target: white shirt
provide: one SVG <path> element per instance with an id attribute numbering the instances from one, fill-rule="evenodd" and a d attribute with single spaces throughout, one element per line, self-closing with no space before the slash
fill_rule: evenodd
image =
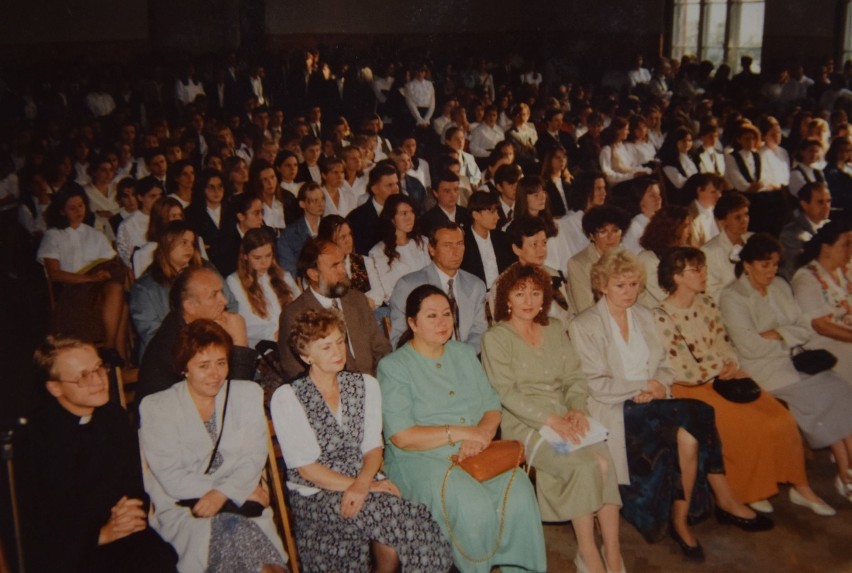
<path id="1" fill-rule="evenodd" d="M 185 85 L 179 78 L 175 83 L 175 97 L 178 102 L 184 106 L 194 102 L 199 95 L 206 95 L 202 84 L 193 80 L 192 78 L 188 78 L 188 81 Z"/>
<path id="2" fill-rule="evenodd" d="M 414 79 L 406 84 L 404 90 L 405 101 L 410 112 L 414 118 L 418 123 L 430 121 L 435 109 L 435 93 L 433 83 L 427 80 Z M 425 116 L 421 116 L 420 112 L 418 108 L 427 108 Z"/>
<path id="3" fill-rule="evenodd" d="M 484 239 L 471 228 L 471 232 L 477 244 L 483 265 L 485 277 L 486 288 L 490 290 L 499 275 L 499 273 L 496 256 L 490 237 L 490 231 Z"/>
<path id="4" fill-rule="evenodd" d="M 470 133 L 470 142 L 469 149 L 473 156 L 479 158 L 487 158 L 498 143 L 504 140 L 505 136 L 504 131 L 497 126 L 492 127 L 482 122 Z"/>
<path id="5" fill-rule="evenodd" d="M 108 116 L 115 110 L 115 102 L 113 98 L 109 93 L 103 92 L 91 92 L 86 97 L 86 105 L 93 115 L 97 118 Z"/>
<path id="6" fill-rule="evenodd" d="M 226 280 L 227 285 L 237 302 L 239 315 L 245 320 L 247 332 L 249 347 L 253 348 L 262 340 L 278 341 L 277 333 L 279 328 L 279 319 L 282 308 L 277 296 L 271 285 L 271 280 L 268 273 L 258 278 L 258 283 L 261 288 L 266 305 L 267 315 L 266 319 L 256 314 L 250 303 L 248 296 L 236 272 L 228 276 Z"/>
<path id="7" fill-rule="evenodd" d="M 119 225 L 116 241 L 116 247 L 119 256 L 124 264 L 129 267 L 132 267 L 132 255 L 135 248 L 140 247 L 147 242 L 146 236 L 150 219 L 150 216 L 144 213 L 139 209 L 126 219 Z"/>
<path id="8" fill-rule="evenodd" d="M 632 309 L 627 308 L 628 340 L 624 340 L 619 326 L 609 313 L 607 314 L 613 334 L 612 338 L 619 353 L 624 370 L 624 375 L 627 380 L 648 380 L 650 376 L 649 366 L 650 350 L 636 324 Z"/>
<path id="9" fill-rule="evenodd" d="M 263 220 L 266 225 L 275 229 L 284 229 L 286 226 L 284 208 L 283 203 L 273 196 L 272 205 L 268 205 L 264 202 L 262 202 L 263 215 Z"/>
<path id="10" fill-rule="evenodd" d="M 297 198 L 299 189 L 301 186 L 301 184 L 296 182 L 285 182 L 283 180 L 280 184 L 281 188 L 290 193 Z"/>
<path id="11" fill-rule="evenodd" d="M 780 146 L 776 146 L 773 150 L 764 145 L 759 152 L 761 160 L 762 174 L 762 180 L 767 184 L 786 186 L 790 184 L 791 173 L 790 166 L 790 158 L 787 150 Z"/>
<path id="12" fill-rule="evenodd" d="M 323 193 L 325 197 L 325 201 L 324 216 L 335 214 L 345 218 L 349 213 L 358 206 L 358 197 L 354 195 L 351 191 L 343 186 L 338 189 L 339 195 L 339 204 L 335 205 L 330 195 L 325 187 L 323 187 Z"/>
<path id="13" fill-rule="evenodd" d="M 88 225 L 82 224 L 76 229 L 69 227 L 62 229 L 52 228 L 47 230 L 39 247 L 36 258 L 43 265 L 45 259 L 54 259 L 59 261 L 60 269 L 66 272 L 76 273 L 98 260 L 109 260 L 114 258 L 116 254 L 104 235 Z"/>
<path id="14" fill-rule="evenodd" d="M 424 186 L 427 190 L 431 188 L 431 177 L 428 162 L 422 159 L 418 159 L 418 166 L 409 170 L 406 174 L 417 178 Z"/>
<path id="15" fill-rule="evenodd" d="M 634 178 L 637 172 L 646 173 L 651 173 L 650 169 L 640 167 L 634 163 L 634 159 L 628 151 L 624 144 L 618 144 L 613 146 L 607 145 L 602 148 L 599 157 L 600 166 L 606 180 L 609 185 L 614 185 Z"/>
<path id="16" fill-rule="evenodd" d="M 681 189 L 685 184 L 688 178 L 693 175 L 699 172 L 695 164 L 688 155 L 681 153 L 679 156 L 679 161 L 680 165 L 684 171 L 685 175 L 680 172 L 675 166 L 668 165 L 663 168 L 664 173 L 669 180 L 677 189 Z"/>
<path id="17" fill-rule="evenodd" d="M 270 403 L 271 414 L 287 468 L 298 468 L 317 462 L 321 454 L 321 450 L 304 408 L 296 396 L 292 386 L 283 385 L 274 393 Z M 382 416 L 380 387 L 377 380 L 369 375 L 363 374 L 365 391 L 364 406 L 364 433 L 361 445 L 361 453 L 365 454 L 374 449 L 382 447 Z M 321 490 L 288 481 L 288 488 L 306 496 L 314 495 Z M 334 414 L 338 424 L 342 424 L 342 404 Z"/>
<path id="18" fill-rule="evenodd" d="M 95 214 L 94 228 L 99 231 L 105 234 L 110 241 L 115 238 L 109 221 L 110 217 L 118 213 L 120 208 L 116 200 L 117 194 L 117 190 L 115 185 L 111 183 L 108 187 L 107 195 L 105 195 L 90 182 L 84 188 L 89 199 L 89 210 L 93 213 L 100 211 L 107 211 L 111 214 L 106 217 Z"/>
<path id="19" fill-rule="evenodd" d="M 715 238 L 720 232 L 713 210 L 713 208 L 707 208 L 703 206 L 696 200 L 695 203 L 697 210 L 699 214 L 694 221 L 694 225 L 698 225 L 702 228 L 705 239 L 705 242 Z"/>
<path id="20" fill-rule="evenodd" d="M 569 211 L 566 215 L 557 220 L 559 231 L 557 238 L 565 244 L 565 254 L 569 259 L 585 249 L 591 243 L 582 228 L 582 219 L 584 215 L 584 211 Z"/>
<path id="21" fill-rule="evenodd" d="M 657 150 L 653 143 L 649 140 L 647 141 L 625 142 L 624 145 L 632 160 L 633 164 L 640 166 L 655 160 Z"/>
<path id="22" fill-rule="evenodd" d="M 48 229 L 44 217 L 44 213 L 49 204 L 43 205 L 36 202 L 36 212 L 35 216 L 24 204 L 17 207 L 18 211 L 18 221 L 29 234 L 33 235 L 37 233 L 43 233 Z"/>
<path id="23" fill-rule="evenodd" d="M 345 178 L 341 186 L 341 190 L 345 190 L 353 197 L 354 197 L 357 204 L 359 198 L 367 193 L 368 175 L 362 175 L 356 177 L 353 183 L 351 185 Z"/>
<path id="24" fill-rule="evenodd" d="M 639 243 L 641 237 L 650 220 L 645 214 L 639 213 L 633 218 L 629 227 L 622 240 L 622 246 L 627 250 L 637 256 L 643 249 Z"/>
<path id="25" fill-rule="evenodd" d="M 220 204 L 218 207 L 212 208 L 208 206 L 206 208 L 207 213 L 210 217 L 218 229 L 220 227 L 221 219 L 221 213 L 222 209 Z"/>
<path id="26" fill-rule="evenodd" d="M 403 246 L 397 246 L 396 250 L 401 255 L 390 264 L 384 252 L 385 242 L 381 241 L 372 247 L 365 262 L 372 289 L 366 294 L 379 306 L 389 301 L 396 283 L 403 276 L 421 269 L 430 264 L 431 260 L 428 250 L 428 240 L 422 236 L 420 247 L 413 239 Z"/>
<path id="27" fill-rule="evenodd" d="M 700 249 L 705 253 L 708 272 L 708 278 L 705 293 L 716 301 L 724 288 L 736 280 L 735 270 L 735 262 L 731 259 L 738 259 L 742 245 L 733 245 L 726 232 L 720 232 L 717 236 L 703 245 Z M 744 244 L 753 233 L 747 232 L 741 238 Z"/>
<path id="28" fill-rule="evenodd" d="M 190 204 L 190 201 L 185 201 L 178 195 L 174 193 L 171 193 L 166 196 L 174 199 L 178 201 L 185 210 Z"/>
<path id="29" fill-rule="evenodd" d="M 813 166 L 797 162 L 796 166 L 789 172 L 789 191 L 794 197 L 798 197 L 798 193 L 805 184 L 817 181 Z"/>
<path id="30" fill-rule="evenodd" d="M 627 72 L 630 88 L 634 87 L 640 84 L 648 84 L 651 79 L 651 75 L 649 70 L 645 68 L 640 68 L 638 69 L 632 69 Z"/>
<path id="31" fill-rule="evenodd" d="M 725 178 L 730 186 L 738 191 L 743 192 L 751 185 L 746 179 L 738 167 L 734 154 L 740 154 L 748 171 L 752 181 L 757 181 L 755 160 L 750 152 L 745 152 L 739 149 L 726 156 L 726 171 Z M 763 181 L 763 167 L 761 163 L 761 181 Z"/>

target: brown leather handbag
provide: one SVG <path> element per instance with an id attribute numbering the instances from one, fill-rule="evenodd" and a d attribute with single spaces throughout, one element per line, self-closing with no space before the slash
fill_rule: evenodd
<path id="1" fill-rule="evenodd" d="M 524 460 L 524 447 L 521 442 L 514 440 L 494 440 L 485 450 L 473 456 L 466 457 L 459 463 L 457 455 L 451 456 L 451 461 L 463 469 L 475 479 L 481 482 L 489 480 L 520 465 Z"/>

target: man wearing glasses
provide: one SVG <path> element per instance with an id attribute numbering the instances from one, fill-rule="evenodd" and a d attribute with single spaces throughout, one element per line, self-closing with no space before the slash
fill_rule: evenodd
<path id="1" fill-rule="evenodd" d="M 23 515 L 25 520 L 24 538 L 26 543 L 24 558 L 27 571 L 82 571 L 91 572 L 122 571 L 145 572 L 175 571 L 176 556 L 172 548 L 147 526 L 147 496 L 144 491 L 137 438 L 123 409 L 109 400 L 107 368 L 92 345 L 74 339 L 48 336 L 35 352 L 34 360 L 50 398 L 31 418 L 23 468 L 25 473 L 21 482 L 25 490 Z"/>

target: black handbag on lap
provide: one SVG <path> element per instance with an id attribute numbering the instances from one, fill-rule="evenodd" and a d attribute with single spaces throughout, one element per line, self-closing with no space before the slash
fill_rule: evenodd
<path id="1" fill-rule="evenodd" d="M 837 357 L 827 350 L 821 349 L 813 349 L 805 350 L 798 347 L 800 351 L 796 353 L 796 349 L 791 350 L 791 359 L 796 369 L 800 372 L 810 375 L 814 375 L 824 371 L 832 369 L 837 364 Z"/>
<path id="2" fill-rule="evenodd" d="M 761 389 L 757 383 L 751 378 L 738 378 L 723 380 L 716 377 L 713 382 L 713 389 L 724 398 L 730 402 L 739 403 L 747 403 L 752 402 L 758 399 L 761 393 Z"/>

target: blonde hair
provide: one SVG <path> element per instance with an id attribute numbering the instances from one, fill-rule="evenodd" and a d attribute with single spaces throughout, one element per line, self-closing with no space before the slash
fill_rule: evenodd
<path id="1" fill-rule="evenodd" d="M 604 289 L 611 278 L 624 275 L 635 275 L 639 278 L 642 288 L 644 289 L 646 278 L 646 274 L 643 266 L 634 255 L 622 248 L 611 249 L 600 258 L 591 268 L 591 284 L 596 300 L 600 298 Z"/>

